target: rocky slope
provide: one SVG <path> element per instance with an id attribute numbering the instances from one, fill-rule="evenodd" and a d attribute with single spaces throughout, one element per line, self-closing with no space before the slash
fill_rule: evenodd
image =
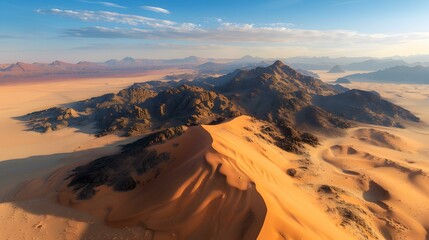
<path id="1" fill-rule="evenodd" d="M 354 89 L 334 96 L 321 96 L 315 101 L 317 105 L 327 111 L 335 114 L 338 116 L 360 122 L 386 126 L 403 127 L 403 125 L 397 120 L 406 120 L 416 122 L 420 119 L 407 110 L 383 99 L 378 93 L 359 90 Z"/>
<path id="2" fill-rule="evenodd" d="M 300 74 L 293 69 L 279 61 L 270 66 L 265 68 L 257 68 L 247 71 L 239 71 L 222 77 L 211 82 L 221 82 L 221 85 L 215 86 L 214 89 L 231 99 L 247 114 L 281 125 L 291 125 L 295 124 L 295 114 L 307 106 L 312 105 L 312 98 L 316 95 L 333 95 L 339 93 L 332 86 L 325 84 L 320 80 Z"/>
<path id="3" fill-rule="evenodd" d="M 149 132 L 155 129 L 167 128 L 173 126 L 207 124 L 220 119 L 231 118 L 240 114 L 233 103 L 223 95 L 195 86 L 181 85 L 176 88 L 169 89 L 158 92 L 135 85 L 127 89 L 122 90 L 116 94 L 108 94 L 72 104 L 72 108 L 53 108 L 46 110 L 35 112 L 22 117 L 20 119 L 27 121 L 31 129 L 43 132 L 53 130 L 57 130 L 70 125 L 80 125 L 85 124 L 91 121 L 95 121 L 98 131 L 98 135 L 103 135 L 120 130 L 125 131 L 125 135 L 137 135 Z M 67 112 L 74 112 L 70 117 Z"/>
<path id="4" fill-rule="evenodd" d="M 29 128 L 41 132 L 60 129 L 69 126 L 77 127 L 95 121 L 99 136 L 123 130 L 126 135 L 139 135 L 172 127 L 212 124 L 241 115 L 249 115 L 272 124 L 272 133 L 283 137 L 277 137 L 277 144 L 288 151 L 298 152 L 309 135 L 299 131 L 331 132 L 352 126 L 355 121 L 388 126 L 402 127 L 399 120 L 420 121 L 412 113 L 383 99 L 378 95 L 373 93 L 342 88 L 326 84 L 320 80 L 301 74 L 280 61 L 276 61 L 273 65 L 247 70 L 237 70 L 229 74 L 216 78 L 205 78 L 192 81 L 149 82 L 136 84 L 115 94 L 108 94 L 72 104 L 67 108 L 53 108 L 29 114 L 20 118 L 28 123 Z M 294 144 L 281 143 L 285 138 Z M 309 141 L 313 144 L 318 141 Z"/>
<path id="5" fill-rule="evenodd" d="M 428 169 L 421 156 L 426 153 L 409 146 L 413 144 L 411 139 L 385 132 L 386 128 L 357 128 L 347 132 L 344 136 L 326 140 L 306 156 L 283 152 L 272 143 L 276 142 L 271 123 L 246 116 L 241 116 L 220 124 L 171 128 L 147 136 L 136 142 L 123 147 L 122 152 L 89 162 L 85 161 L 62 168 L 50 175 L 27 183 L 17 195 L 22 199 L 49 195 L 61 204 L 99 219 L 109 226 L 124 231 L 136 230 L 132 239 L 206 239 L 268 239 L 425 239 L 427 235 L 427 197 Z M 130 239 L 118 234 L 108 237 L 87 232 L 80 239 Z M 389 129 L 399 133 L 399 129 Z"/>

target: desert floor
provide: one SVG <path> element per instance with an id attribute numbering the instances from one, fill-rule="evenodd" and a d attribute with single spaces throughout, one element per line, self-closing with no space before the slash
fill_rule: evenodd
<path id="1" fill-rule="evenodd" d="M 188 70 L 176 69 L 151 70 L 140 76 L 106 78 L 53 80 L 30 83 L 26 82 L 0 84 L 0 201 L 0 222 L 5 224 L 0 230 L 0 239 L 62 239 L 69 235 L 65 232 L 57 232 L 36 226 L 38 222 L 47 222 L 71 232 L 71 239 L 75 239 L 91 220 L 84 216 L 82 221 L 77 220 L 83 216 L 71 213 L 71 218 L 62 218 L 58 216 L 44 216 L 37 214 L 37 210 L 30 212 L 24 211 L 8 200 L 22 182 L 46 175 L 63 166 L 71 164 L 76 161 L 88 160 L 113 153 L 119 150 L 116 146 L 134 140 L 112 135 L 101 138 L 96 138 L 89 133 L 94 132 L 90 125 L 84 132 L 72 128 L 64 129 L 64 131 L 53 132 L 48 135 L 31 131 L 26 131 L 26 125 L 14 118 L 31 112 L 65 104 L 112 92 L 116 92 L 136 82 L 141 82 L 153 80 L 161 80 L 165 75 L 189 72 Z M 59 212 L 70 210 L 59 206 L 55 206 Z M 35 208 L 53 208 L 45 203 L 40 206 Z M 30 205 L 39 205 L 34 202 Z M 105 229 L 99 232 L 109 231 Z"/>
<path id="2" fill-rule="evenodd" d="M 212 153 L 208 151 L 206 158 L 209 163 L 225 161 L 223 166 L 232 165 L 231 169 L 224 171 L 229 185 L 238 189 L 246 189 L 250 181 L 256 183 L 257 195 L 264 199 L 266 215 L 259 235 L 260 239 L 278 239 L 286 235 L 298 237 L 305 229 L 308 239 L 318 235 L 322 238 L 335 239 L 335 235 L 346 237 L 366 231 L 370 234 L 372 229 L 379 229 L 372 237 L 391 239 L 425 239 L 429 226 L 429 176 L 429 126 L 429 85 L 351 83 L 344 87 L 378 91 L 384 97 L 410 110 L 422 119 L 424 123 L 417 125 L 407 124 L 406 130 L 366 125 L 348 130 L 344 136 L 333 138 L 323 138 L 320 146 L 309 150 L 310 163 L 308 172 L 297 173 L 302 177 L 292 179 L 285 174 L 286 169 L 293 167 L 298 168 L 301 163 L 298 156 L 279 152 L 277 148 L 255 140 L 249 145 L 244 139 L 255 138 L 243 129 L 251 120 L 242 118 L 217 126 L 205 126 L 199 130 L 193 130 L 188 134 L 196 134 L 203 129 L 212 137 Z M 44 134 L 25 130 L 25 126 L 13 118 L 30 112 L 64 104 L 110 92 L 115 92 L 133 83 L 159 79 L 178 70 L 172 69 L 163 71 L 152 71 L 141 77 L 69 80 L 45 83 L 7 84 L 0 87 L 0 239 L 151 239 L 153 233 L 133 225 L 123 228 L 107 227 L 99 217 L 91 213 L 91 206 L 81 211 L 58 204 L 52 194 L 32 194 L 32 189 L 21 192 L 22 186 L 34 186 L 34 192 L 40 192 L 41 188 L 49 189 L 50 180 L 55 178 L 51 173 L 63 167 L 117 152 L 119 144 L 134 140 L 113 136 L 96 138 L 89 134 L 72 128 Z M 368 224 L 368 229 L 359 229 L 359 225 L 339 228 L 341 221 L 325 209 L 347 207 L 340 204 L 351 202 L 365 213 L 371 212 L 373 217 L 363 218 Z M 321 194 L 317 189 L 320 185 L 328 185 L 346 191 L 337 193 L 342 202 L 335 201 L 328 195 Z M 327 81 L 335 80 L 339 75 L 323 74 L 321 78 Z M 286 225 L 294 231 L 282 232 L 281 227 Z M 173 233 L 158 239 L 176 238 Z M 239 143 L 246 147 L 235 146 Z"/>

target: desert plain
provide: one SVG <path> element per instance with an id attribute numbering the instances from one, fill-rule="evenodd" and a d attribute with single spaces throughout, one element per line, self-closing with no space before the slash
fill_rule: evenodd
<path id="1" fill-rule="evenodd" d="M 185 239 L 180 236 L 190 236 L 194 239 L 202 239 L 206 236 L 219 239 L 427 239 L 429 230 L 429 114 L 429 85 L 362 83 L 343 84 L 344 87 L 380 92 L 381 96 L 409 110 L 423 121 L 418 124 L 404 122 L 404 129 L 362 124 L 347 130 L 342 135 L 320 136 L 320 145 L 310 149 L 304 156 L 285 152 L 274 145 L 255 137 L 261 123 L 248 116 L 241 116 L 218 125 L 191 126 L 183 136 L 151 148 L 170 152 L 179 162 L 165 171 L 170 173 L 153 184 L 145 195 L 135 190 L 123 194 L 101 188 L 98 196 L 84 203 L 69 201 L 69 192 L 61 185 L 67 171 L 79 165 L 102 156 L 119 152 L 119 145 L 135 141 L 133 137 L 126 138 L 118 135 L 109 135 L 97 138 L 90 125 L 85 129 L 67 128 L 52 132 L 42 133 L 27 130 L 25 124 L 15 118 L 34 111 L 61 105 L 110 92 L 115 92 L 136 82 L 162 79 L 167 74 L 178 73 L 178 68 L 146 72 L 141 76 L 108 78 L 53 80 L 46 82 L 7 83 L 0 86 L 0 239 Z M 244 223 L 236 221 L 240 215 L 246 214 L 248 209 L 253 210 L 251 231 L 241 232 Z M 202 222 L 211 223 L 214 227 L 210 229 L 198 227 Z M 338 77 L 325 74 L 320 77 L 327 82 Z M 213 169 L 220 163 L 222 167 L 215 174 Z M 163 206 L 163 208 L 149 208 L 145 206 Z M 141 227 L 143 221 L 151 226 Z M 350 218 L 338 218 L 339 214 Z"/>

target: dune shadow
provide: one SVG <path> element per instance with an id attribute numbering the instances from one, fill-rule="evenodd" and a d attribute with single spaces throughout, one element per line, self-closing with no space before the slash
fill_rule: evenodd
<path id="1" fill-rule="evenodd" d="M 114 152 L 116 148 L 129 143 L 130 139 L 124 139 L 101 147 L 78 151 L 51 154 L 47 155 L 37 155 L 24 158 L 11 159 L 0 161 L 0 181 L 3 186 L 10 186 L 10 188 L 16 187 L 22 183 L 33 178 L 49 175 L 49 174 L 62 167 L 72 164 L 76 164 L 80 162 L 90 161 L 101 156 Z M 7 192 L 5 192 L 3 188 L 0 192 L 0 204 L 8 200 L 3 198 L 2 195 L 11 195 Z M 109 152 L 105 150 L 109 148 Z"/>
<path id="2" fill-rule="evenodd" d="M 189 158 L 169 169 L 165 171 L 158 169 L 155 177 L 152 181 L 143 183 L 129 191 L 114 191 L 115 195 L 123 197 L 115 198 L 120 204 L 115 203 L 116 208 L 126 206 L 136 206 L 130 210 L 130 217 L 118 222 L 110 222 L 104 219 L 107 231 L 102 231 L 103 227 L 96 224 L 89 224 L 78 239 L 111 239 L 119 234 L 134 232 L 136 239 L 142 239 L 148 234 L 169 234 L 185 225 L 194 229 L 191 234 L 191 239 L 201 239 L 210 235 L 215 239 L 257 239 L 264 223 L 267 212 L 267 207 L 260 193 L 256 190 L 256 186 L 252 183 L 247 190 L 240 190 L 228 184 L 225 176 L 219 170 L 219 166 L 214 169 L 203 159 Z M 26 175 L 32 171 L 47 175 L 64 166 L 81 162 L 80 166 L 90 166 L 95 158 L 91 158 L 91 151 L 102 151 L 105 147 L 70 153 L 64 153 L 31 157 L 0 162 L 0 181 L 12 175 Z M 39 205 L 25 201 L 14 201 L 15 206 L 33 214 L 42 216 L 49 215 L 83 222 L 87 222 L 95 218 L 86 213 L 76 214 L 79 210 L 63 206 L 57 203 L 50 207 Z M 134 221 L 132 216 L 136 214 L 152 216 L 158 216 L 158 211 L 156 206 L 166 206 L 169 210 L 174 209 L 169 216 L 161 209 L 161 221 L 153 226 L 146 226 L 142 220 Z M 195 173 L 202 169 L 205 173 L 200 177 L 201 185 L 195 190 L 193 185 L 189 185 L 180 197 L 176 199 L 173 197 L 181 187 L 186 186 Z M 96 160 L 108 159 L 112 156 L 120 164 L 125 147 L 121 153 L 111 154 L 107 157 L 98 157 Z M 97 208 L 97 202 L 95 198 L 81 200 L 79 204 L 87 204 Z M 119 164 L 114 168 L 105 169 L 110 173 L 116 170 L 123 173 L 124 169 Z M 126 161 L 130 161 L 133 157 L 131 153 L 138 150 L 132 148 L 131 152 L 127 152 Z M 12 167 L 16 169 L 7 175 L 3 175 L 1 171 Z M 143 196 L 143 199 L 127 198 L 129 196 Z M 51 196 L 59 196 L 57 192 L 50 191 Z M 141 161 L 140 155 L 136 155 L 135 162 Z M 170 224 L 163 224 L 165 218 L 169 219 Z M 214 193 L 222 193 L 218 197 L 212 198 Z M 201 204 L 205 203 L 205 207 L 201 211 Z M 135 143 L 126 146 L 136 147 Z M 200 147 L 199 143 L 195 143 L 196 147 Z M 135 166 L 129 163 L 129 167 Z M 102 172 L 96 174 L 107 174 Z"/>
<path id="3" fill-rule="evenodd" d="M 377 183 L 371 180 L 369 183 L 369 190 L 363 193 L 363 198 L 367 201 L 377 204 L 379 206 L 384 209 L 388 209 L 388 205 L 382 201 L 390 199 L 390 193 Z"/>

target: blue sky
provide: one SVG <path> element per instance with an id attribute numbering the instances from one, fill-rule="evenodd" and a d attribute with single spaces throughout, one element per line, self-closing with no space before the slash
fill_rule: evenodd
<path id="1" fill-rule="evenodd" d="M 57 59 L 73 62 L 84 60 L 97 61 L 128 56 L 139 58 L 172 58 L 193 55 L 204 57 L 229 58 L 242 56 L 247 54 L 264 57 L 321 56 L 375 56 L 380 57 L 398 55 L 429 54 L 429 0 L 266 0 L 221 0 L 211 1 L 133 0 L 127 1 L 111 0 L 0 0 L 0 62 L 33 61 L 49 62 Z"/>

